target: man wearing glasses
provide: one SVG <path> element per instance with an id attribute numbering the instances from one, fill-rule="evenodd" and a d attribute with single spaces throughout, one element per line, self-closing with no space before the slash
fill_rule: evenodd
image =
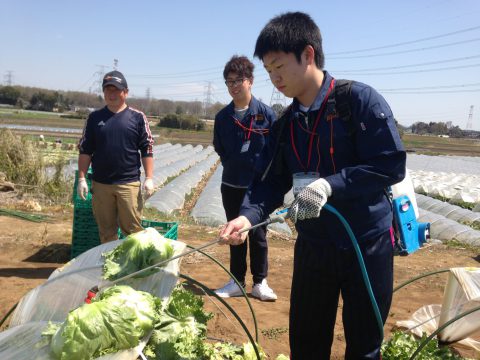
<path id="1" fill-rule="evenodd" d="M 272 109 L 255 98 L 251 93 L 254 65 L 249 59 L 243 56 L 233 56 L 226 64 L 223 73 L 227 87 L 233 101 L 219 112 L 215 117 L 213 145 L 221 160 L 223 168 L 221 189 L 223 206 L 229 221 L 237 217 L 246 191 L 256 175 L 262 172 L 262 165 L 258 160 L 262 149 L 268 139 L 269 130 L 276 119 L 276 115 Z M 266 227 L 260 227 L 249 233 L 250 266 L 253 279 L 252 296 L 264 301 L 275 301 L 278 297 L 268 285 L 266 279 L 268 271 L 268 248 L 266 238 Z M 240 245 L 230 246 L 230 271 L 244 288 L 247 266 L 247 242 Z M 234 281 L 230 280 L 226 285 L 215 291 L 218 295 L 225 298 L 238 296 L 242 296 L 242 291 Z"/>

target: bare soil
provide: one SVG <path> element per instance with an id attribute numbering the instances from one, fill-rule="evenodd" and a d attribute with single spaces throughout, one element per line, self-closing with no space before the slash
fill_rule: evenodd
<path id="1" fill-rule="evenodd" d="M 0 286 L 2 290 L 0 294 L 0 313 L 2 317 L 31 289 L 43 283 L 54 270 L 69 260 L 72 222 L 71 210 L 55 210 L 49 223 L 36 223 L 12 217 L 0 216 Z M 269 235 L 269 254 L 270 270 L 268 280 L 271 287 L 276 291 L 279 299 L 275 302 L 262 302 L 254 298 L 250 298 L 257 320 L 259 342 L 271 359 L 281 353 L 288 354 L 288 321 L 290 286 L 292 271 L 294 241 Z M 395 285 L 400 284 L 420 274 L 446 268 L 464 266 L 479 266 L 480 257 L 478 249 L 452 248 L 441 244 L 426 247 L 406 257 L 395 257 Z M 447 278 L 447 274 L 439 274 L 416 282 L 395 293 L 390 315 L 385 328 L 385 334 L 388 338 L 397 321 L 408 319 L 412 313 L 423 305 L 441 303 Z M 247 337 L 236 320 L 222 305 L 212 298 L 205 296 L 205 308 L 215 313 L 215 317 L 210 321 L 208 335 L 213 339 L 228 340 L 237 343 L 247 342 Z M 181 269 L 183 273 L 203 283 L 213 289 L 222 286 L 228 279 L 226 273 L 217 265 L 203 255 L 195 254 L 183 259 Z M 178 238 L 191 246 L 198 246 L 216 237 L 218 229 L 188 224 L 180 224 Z M 251 333 L 255 336 L 253 318 L 245 300 L 241 298 L 233 298 L 228 301 L 248 327 Z M 338 314 L 333 347 L 332 359 L 342 359 L 344 351 L 344 339 L 340 313 Z M 205 251 L 228 267 L 228 247 L 218 245 Z M 472 352 L 461 349 L 462 354 L 471 357 L 476 356 Z M 247 278 L 247 291 L 251 291 L 251 278 Z"/>

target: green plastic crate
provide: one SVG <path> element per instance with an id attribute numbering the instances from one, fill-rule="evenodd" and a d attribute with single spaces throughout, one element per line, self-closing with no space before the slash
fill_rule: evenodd
<path id="1" fill-rule="evenodd" d="M 81 199 L 77 194 L 76 190 L 78 183 L 78 169 L 75 173 L 75 179 L 72 196 L 72 201 L 74 205 L 73 218 L 72 234 L 71 257 L 73 258 L 94 247 L 100 245 L 100 240 L 98 232 L 98 229 L 95 218 L 93 214 L 91 196 L 92 171 L 89 169 L 86 176 L 86 179 L 89 190 L 86 200 Z"/>
<path id="2" fill-rule="evenodd" d="M 81 199 L 79 195 L 77 194 L 78 176 L 78 170 L 75 171 L 75 178 L 72 196 L 72 201 L 74 205 L 74 208 L 82 209 L 83 208 L 87 208 L 87 209 L 92 207 L 92 194 L 91 190 L 92 180 L 92 171 L 90 167 L 86 175 L 86 180 L 88 188 L 88 192 L 86 200 Z"/>
<path id="3" fill-rule="evenodd" d="M 154 228 L 161 234 L 166 238 L 173 240 L 177 240 L 178 236 L 178 222 L 160 222 L 148 220 L 141 220 L 141 224 L 143 228 L 152 227 Z M 119 228 L 118 233 L 119 239 L 126 238 Z"/>

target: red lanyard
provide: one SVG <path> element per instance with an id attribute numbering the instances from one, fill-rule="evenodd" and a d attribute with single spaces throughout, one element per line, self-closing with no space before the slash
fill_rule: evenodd
<path id="1" fill-rule="evenodd" d="M 309 144 L 308 149 L 308 155 L 307 166 L 305 167 L 301 160 L 295 144 L 294 138 L 293 127 L 293 121 L 290 122 L 290 126 L 291 140 L 293 150 L 298 162 L 306 173 L 310 167 L 311 156 L 313 144 L 313 140 L 315 133 L 317 127 L 324 110 L 330 94 L 334 87 L 335 80 L 333 78 L 330 83 L 329 88 L 322 103 L 316 118 L 314 125 L 310 134 Z"/>
<path id="2" fill-rule="evenodd" d="M 249 128 L 245 127 L 240 121 L 233 116 L 231 117 L 235 120 L 235 124 L 236 124 L 244 130 L 245 134 L 245 140 L 249 140 L 252 132 L 255 133 L 262 135 L 264 134 L 268 134 L 269 130 L 267 129 L 253 129 L 253 122 L 256 116 L 257 115 L 253 115 L 252 114 Z"/>

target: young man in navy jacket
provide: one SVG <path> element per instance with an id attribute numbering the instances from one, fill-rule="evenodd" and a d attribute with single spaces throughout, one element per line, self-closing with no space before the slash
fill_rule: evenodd
<path id="1" fill-rule="evenodd" d="M 238 217 L 240 206 L 245 194 L 255 175 L 262 168 L 258 160 L 261 151 L 268 140 L 268 133 L 276 118 L 273 110 L 252 96 L 251 89 L 253 82 L 253 75 L 254 65 L 249 59 L 243 56 L 233 56 L 225 66 L 223 74 L 229 93 L 233 99 L 231 103 L 220 111 L 215 117 L 213 145 L 221 160 L 223 167 L 221 190 L 223 204 L 228 221 Z M 266 238 L 266 228 L 264 225 L 249 233 L 250 257 L 250 265 L 253 278 L 252 296 L 256 297 L 264 301 L 274 301 L 277 297 L 266 281 L 268 270 L 268 248 Z M 230 270 L 237 280 L 245 287 L 247 244 L 245 243 L 230 246 Z M 230 280 L 226 285 L 215 291 L 220 297 L 242 296 L 242 291 L 234 281 Z"/>
<path id="2" fill-rule="evenodd" d="M 391 234 L 392 210 L 385 188 L 404 179 L 406 155 L 396 128 L 392 111 L 382 96 L 369 86 L 358 82 L 353 82 L 348 95 L 350 114 L 347 120 L 341 118 L 335 106 L 336 80 L 325 70 L 321 34 L 316 24 L 306 13 L 285 13 L 274 18 L 264 27 L 256 42 L 255 55 L 261 59 L 275 87 L 286 96 L 294 98 L 292 105 L 273 126 L 267 152 L 273 159 L 263 178 L 252 185 L 241 207 L 239 217 L 229 222 L 220 234 L 224 242 L 231 245 L 241 243 L 244 237 L 239 230 L 257 223 L 282 203 L 284 194 L 293 186 L 295 198 L 288 213 L 298 232 L 295 248 L 290 307 L 290 346 L 292 359 L 329 359 L 340 293 L 343 300 L 342 316 L 346 342 L 346 359 L 380 359 L 380 347 L 383 340 L 352 243 L 344 227 L 333 213 L 321 209 L 327 201 L 342 214 L 352 228 L 361 250 L 375 298 L 384 324 L 391 304 L 393 281 L 393 246 Z"/>

